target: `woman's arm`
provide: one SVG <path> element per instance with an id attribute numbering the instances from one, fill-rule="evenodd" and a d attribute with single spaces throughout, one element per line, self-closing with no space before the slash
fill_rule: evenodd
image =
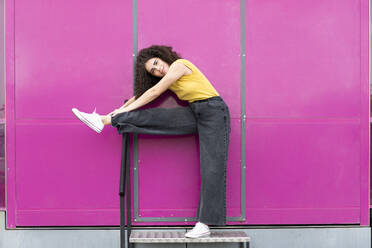
<path id="1" fill-rule="evenodd" d="M 133 96 L 133 97 L 128 100 L 128 101 L 124 103 L 125 104 L 118 109 L 122 109 L 129 105 L 135 101 L 135 96 Z"/>
<path id="2" fill-rule="evenodd" d="M 174 63 L 170 66 L 169 70 L 165 76 L 155 85 L 149 89 L 141 96 L 132 103 L 119 110 L 116 114 L 124 112 L 128 112 L 134 110 L 143 106 L 150 102 L 158 97 L 165 91 L 176 81 L 181 77 L 183 76 L 186 70 L 186 67 L 181 63 Z"/>
<path id="3" fill-rule="evenodd" d="M 116 109 L 106 115 L 112 116 L 115 115 L 118 111 L 126 107 L 131 104 L 131 103 L 135 101 L 135 96 L 133 96 L 133 97 L 129 99 L 129 100 L 124 103 L 125 104 L 120 107 L 121 108 Z"/>

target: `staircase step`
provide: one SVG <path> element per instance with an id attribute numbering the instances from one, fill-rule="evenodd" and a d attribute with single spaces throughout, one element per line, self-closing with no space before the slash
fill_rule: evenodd
<path id="1" fill-rule="evenodd" d="M 233 243 L 238 242 L 250 242 L 250 237 L 248 237 L 246 233 L 241 231 L 211 231 L 211 235 L 207 237 L 197 238 L 184 238 L 185 232 L 183 231 L 132 231 L 130 238 L 130 243 L 214 243 L 229 242 Z"/>

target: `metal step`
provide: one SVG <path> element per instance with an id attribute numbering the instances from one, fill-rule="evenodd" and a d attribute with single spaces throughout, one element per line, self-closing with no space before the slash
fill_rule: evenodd
<path id="1" fill-rule="evenodd" d="M 131 243 L 216 243 L 227 242 L 231 243 L 246 242 L 246 243 L 250 242 L 250 237 L 248 237 L 246 233 L 241 231 L 211 231 L 211 235 L 207 237 L 197 238 L 184 238 L 185 232 L 181 231 L 132 231 L 129 241 Z"/>

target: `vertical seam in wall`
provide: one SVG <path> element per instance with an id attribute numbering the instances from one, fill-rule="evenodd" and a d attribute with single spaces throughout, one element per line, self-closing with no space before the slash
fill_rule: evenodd
<path id="1" fill-rule="evenodd" d="M 360 193 L 359 200 L 359 204 L 360 208 L 359 213 L 359 223 L 360 225 L 362 221 L 363 211 L 362 201 L 363 196 L 362 191 L 363 186 L 362 179 L 362 172 L 363 168 L 362 164 L 363 158 L 363 127 L 362 123 L 363 115 L 363 89 L 362 80 L 363 82 L 362 73 L 363 75 L 362 70 L 363 70 L 362 65 L 362 47 L 363 43 L 362 34 L 362 17 L 363 13 L 362 6 L 362 0 L 359 1 L 359 57 L 359 87 L 360 93 L 359 91 L 360 96 L 359 103 L 360 101 L 359 112 L 359 126 L 360 138 L 359 143 L 360 141 L 359 160 L 360 161 L 359 168 L 359 195 Z"/>
<path id="2" fill-rule="evenodd" d="M 133 174 L 134 178 L 133 182 L 134 184 L 134 190 L 133 194 L 134 202 L 133 210 L 134 214 L 134 221 L 135 221 L 139 218 L 138 209 L 138 155 L 138 135 L 134 133 L 133 138 L 133 158 L 134 170 Z M 135 66 L 136 56 L 138 48 L 138 38 L 137 17 L 137 11 L 138 9 L 137 4 L 137 0 L 133 0 L 132 4 L 133 4 L 132 12 L 133 20 L 132 19 L 133 25 L 132 29 L 133 35 L 132 43 L 133 72 L 133 88 L 134 90 L 135 78 Z M 134 96 L 134 92 L 133 90 L 133 94 Z"/>
<path id="3" fill-rule="evenodd" d="M 364 108 L 363 104 L 364 98 L 364 78 L 366 72 L 364 68 L 365 64 L 365 58 L 362 54 L 362 52 L 365 52 L 364 44 L 365 40 L 364 35 L 365 25 L 364 27 L 365 13 L 363 7 L 367 1 L 360 0 L 359 3 L 360 18 L 359 29 L 360 47 L 359 45 L 360 63 L 360 113 L 359 117 L 360 129 L 360 145 L 361 143 L 360 152 L 360 171 L 359 175 L 360 185 L 360 195 L 359 199 L 360 205 L 359 221 L 360 225 L 364 224 L 365 213 L 367 213 L 368 223 L 370 222 L 370 207 L 369 203 L 370 199 L 370 194 L 367 195 L 368 201 L 367 199 L 368 207 L 364 200 L 365 198 L 363 189 L 364 185 L 363 176 L 364 167 L 363 164 L 363 160 L 365 157 L 364 150 L 363 148 L 365 143 L 364 138 L 365 133 L 364 130 L 364 125 L 367 124 L 363 122 L 364 118 Z M 368 132 L 370 128 L 370 111 L 368 114 Z M 367 5 L 368 11 L 370 11 L 369 0 Z M 369 31 L 368 33 L 368 43 L 370 38 Z M 370 152 L 368 150 L 368 158 Z M 370 190 L 368 186 L 368 194 Z M 369 59 L 368 61 L 368 66 L 369 68 Z M 368 29 L 370 24 L 368 23 Z M 368 68 L 368 73 L 370 69 Z M 368 100 L 370 97 L 368 95 Z M 368 107 L 370 104 L 368 102 Z M 368 145 L 370 142 L 368 140 Z M 370 95 L 370 92 L 367 93 Z M 364 209 L 367 207 L 367 210 Z M 368 21 L 369 23 L 369 16 Z M 367 176 L 370 177 L 370 175 Z"/>
<path id="4" fill-rule="evenodd" d="M 14 173 L 14 222 L 15 228 L 17 225 L 17 195 L 16 184 L 17 186 L 16 179 L 16 171 L 17 173 L 16 167 L 17 163 L 16 162 L 16 156 L 17 152 L 16 145 L 16 131 L 17 133 L 16 124 L 16 0 L 13 0 L 13 60 L 14 58 L 13 65 L 13 91 L 14 95 L 13 106 L 13 113 L 14 137 L 14 165 L 13 167 Z"/>
<path id="5" fill-rule="evenodd" d="M 241 118 L 240 116 L 241 122 L 241 217 L 244 222 L 246 219 L 246 187 L 246 155 L 245 151 L 246 145 L 246 103 L 245 99 L 246 95 L 245 93 L 246 87 L 246 67 L 245 69 L 246 64 L 245 62 L 246 58 L 245 35 L 245 0 L 240 0 L 240 22 L 241 30 L 240 28 L 241 38 L 241 42 L 240 46 L 241 50 L 240 54 L 241 62 L 241 83 L 240 87 L 241 95 Z"/>
<path id="6" fill-rule="evenodd" d="M 369 111 L 368 112 L 370 115 L 371 111 L 371 87 L 370 89 L 371 83 L 371 0 L 369 0 L 368 3 L 369 12 L 368 25 L 369 32 L 368 33 L 369 37 L 368 38 L 369 43 L 368 66 L 368 107 Z M 368 144 L 369 149 L 368 156 L 368 161 L 370 161 L 371 161 L 370 150 L 371 152 L 371 127 L 370 116 L 369 118 L 369 125 L 368 129 L 369 137 L 368 141 L 369 145 Z M 368 172 L 369 178 L 368 182 L 369 182 L 368 186 L 368 190 L 369 196 L 371 195 L 371 166 L 370 162 L 369 163 Z M 371 206 L 371 201 L 370 197 L 368 199 L 368 205 Z M 372 223 L 368 223 L 371 225 Z M 370 218 L 371 220 L 371 215 Z"/>
<path id="7" fill-rule="evenodd" d="M 363 97 L 364 93 L 363 84 L 364 79 L 363 76 L 364 75 L 363 70 L 364 62 L 363 64 L 364 59 L 362 55 L 364 41 L 363 34 L 363 7 L 363 0 L 360 0 L 359 3 L 359 40 L 360 38 L 359 45 L 359 66 L 360 70 L 359 74 L 360 80 L 359 84 L 360 90 L 360 105 L 359 109 L 360 113 L 359 116 L 360 138 L 360 150 L 359 157 L 360 161 L 359 174 L 359 183 L 360 181 L 359 190 L 360 194 L 359 199 L 360 212 L 359 213 L 359 224 L 363 223 L 364 213 L 364 203 L 363 184 L 363 169 L 364 171 L 363 162 L 364 155 L 363 148 L 363 143 L 364 138 L 363 137 L 364 133 L 363 131 L 364 127 L 363 122 L 364 118 L 363 115 L 364 111 L 363 104 Z M 369 212 L 369 204 L 368 206 L 368 214 Z M 370 125 L 370 123 L 367 124 Z M 369 122 L 369 117 L 368 120 Z"/>
<path id="8" fill-rule="evenodd" d="M 6 9 L 7 1 L 5 0 L 3 2 L 3 34 L 3 54 L 3 73 L 2 78 L 3 76 L 4 90 L 4 142 L 4 171 L 5 175 L 4 180 L 5 178 L 4 184 L 5 182 L 4 193 L 4 205 L 5 211 L 7 208 L 7 203 L 8 199 L 7 194 L 7 178 L 8 174 L 7 155 L 7 99 L 7 79 L 6 75 L 7 67 L 7 58 L 6 41 L 5 34 L 7 33 L 6 24 Z M 7 215 L 5 214 L 5 224 L 4 228 L 6 228 L 6 220 Z"/>
<path id="9" fill-rule="evenodd" d="M 4 124 L 3 122 L 4 128 L 4 185 L 5 183 L 4 192 L 4 208 L 6 211 L 7 195 L 6 189 L 7 173 L 7 169 L 6 160 L 7 154 L 6 139 L 7 133 L 6 135 L 7 126 L 6 128 L 7 112 L 7 94 L 6 87 L 7 89 L 6 82 L 6 41 L 5 37 L 6 31 L 6 24 L 5 26 L 6 17 L 5 13 L 6 7 L 6 0 L 2 1 L 3 7 L 3 14 L 2 12 L 3 18 L 3 24 L 1 28 L 3 29 L 2 38 L 1 36 L 2 41 L 3 57 L 1 58 L 3 62 L 3 73 L 1 76 L 3 80 L 4 90 L 4 95 L 3 93 L 4 101 Z M 5 218 L 6 220 L 6 215 Z"/>

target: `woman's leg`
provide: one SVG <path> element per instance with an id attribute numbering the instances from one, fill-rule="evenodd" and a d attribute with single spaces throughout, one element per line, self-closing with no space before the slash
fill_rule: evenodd
<path id="1" fill-rule="evenodd" d="M 197 132 L 196 121 L 193 113 L 189 106 L 185 107 L 169 108 L 170 109 L 162 108 L 152 108 L 121 113 L 111 118 L 107 116 L 102 117 L 102 121 L 107 125 L 110 124 L 118 129 L 118 133 L 137 133 L 148 134 L 171 135 L 177 135 L 192 134 Z"/>
<path id="2" fill-rule="evenodd" d="M 200 151 L 201 188 L 199 205 L 197 214 L 199 222 L 209 225 L 226 225 L 226 168 L 230 129 L 230 117 L 228 108 L 224 102 L 221 100 L 217 101 L 198 102 L 191 105 L 192 108 L 197 117 L 197 125 L 199 137 Z"/>

